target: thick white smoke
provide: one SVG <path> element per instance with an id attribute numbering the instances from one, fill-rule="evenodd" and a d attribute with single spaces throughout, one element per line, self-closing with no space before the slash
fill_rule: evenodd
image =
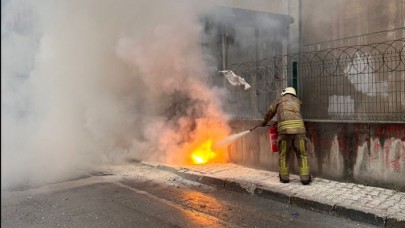
<path id="1" fill-rule="evenodd" d="M 101 162 L 121 161 L 128 158 L 156 160 L 166 162 L 186 162 L 185 151 L 193 147 L 193 142 L 202 140 L 207 137 L 220 138 L 228 133 L 227 118 L 221 111 L 219 100 L 220 92 L 209 88 L 206 84 L 208 75 L 202 60 L 199 38 L 201 28 L 197 21 L 198 12 L 185 1 L 143 1 L 121 0 L 51 1 L 9 0 L 2 3 L 2 187 L 18 184 L 36 184 L 70 177 Z"/>

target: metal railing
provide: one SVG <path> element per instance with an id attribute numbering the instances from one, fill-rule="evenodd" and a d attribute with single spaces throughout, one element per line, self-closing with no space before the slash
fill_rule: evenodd
<path id="1" fill-rule="evenodd" d="M 248 119 L 261 119 L 270 104 L 287 84 L 296 86 L 303 105 L 303 115 L 305 119 L 318 120 L 377 122 L 405 122 L 405 38 L 383 42 L 361 45 L 339 47 L 313 51 L 306 50 L 300 53 L 269 58 L 256 63 L 243 63 L 231 65 L 230 69 L 243 78 L 253 87 L 247 91 L 231 86 L 224 81 L 219 83 L 230 91 L 231 99 L 225 103 L 225 109 L 237 118 Z M 218 75 L 215 84 L 225 79 Z"/>

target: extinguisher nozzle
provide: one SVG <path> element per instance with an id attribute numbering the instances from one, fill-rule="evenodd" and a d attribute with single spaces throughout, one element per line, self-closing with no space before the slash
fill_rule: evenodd
<path id="1" fill-rule="evenodd" d="M 249 131 L 253 131 L 254 130 L 260 126 L 262 125 L 260 124 L 250 129 Z"/>

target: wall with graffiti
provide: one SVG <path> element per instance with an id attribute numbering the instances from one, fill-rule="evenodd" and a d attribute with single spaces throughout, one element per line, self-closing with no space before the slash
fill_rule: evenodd
<path id="1" fill-rule="evenodd" d="M 308 157 L 311 174 L 316 177 L 320 177 L 345 182 L 351 182 L 374 186 L 383 187 L 405 191 L 405 124 L 345 123 L 306 122 L 307 134 L 307 143 Z M 231 161 L 237 164 L 255 168 L 273 171 L 278 171 L 278 153 L 271 152 L 268 128 L 258 128 L 229 146 L 229 152 Z M 246 130 L 258 124 L 258 121 L 252 121 L 245 120 L 241 121 L 233 121 L 231 124 L 235 133 Z M 290 155 L 290 172 L 296 174 L 298 170 L 295 157 Z"/>

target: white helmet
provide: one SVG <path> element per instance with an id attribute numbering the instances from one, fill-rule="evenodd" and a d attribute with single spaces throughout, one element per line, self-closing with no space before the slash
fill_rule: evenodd
<path id="1" fill-rule="evenodd" d="M 295 96 L 296 96 L 296 90 L 292 87 L 288 87 L 286 88 L 282 91 L 281 96 L 284 96 L 286 94 L 291 94 Z"/>

